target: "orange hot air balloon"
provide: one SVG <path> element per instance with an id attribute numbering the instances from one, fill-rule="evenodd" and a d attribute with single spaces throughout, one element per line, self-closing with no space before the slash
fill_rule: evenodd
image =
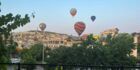
<path id="1" fill-rule="evenodd" d="M 75 31 L 76 31 L 79 36 L 82 34 L 86 27 L 87 26 L 83 23 L 85 22 L 78 21 L 80 22 L 76 22 L 74 26 Z"/>
<path id="2" fill-rule="evenodd" d="M 70 11 L 70 14 L 74 17 L 75 16 L 77 12 L 76 8 L 72 8 Z"/>
<path id="3" fill-rule="evenodd" d="M 39 28 L 40 26 L 41 31 L 44 31 L 46 27 L 46 24 L 44 23 L 40 23 Z"/>

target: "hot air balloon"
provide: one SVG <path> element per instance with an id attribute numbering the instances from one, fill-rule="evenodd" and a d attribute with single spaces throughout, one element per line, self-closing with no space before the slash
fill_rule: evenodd
<path id="1" fill-rule="evenodd" d="M 75 16 L 77 12 L 76 8 L 72 8 L 70 11 L 70 14 L 74 17 Z"/>
<path id="2" fill-rule="evenodd" d="M 95 16 L 91 16 L 91 19 L 94 23 L 94 20 L 97 18 Z"/>
<path id="3" fill-rule="evenodd" d="M 43 31 L 44 31 L 46 27 L 46 24 L 44 23 L 40 23 L 39 26 L 42 32 Z"/>
<path id="4" fill-rule="evenodd" d="M 87 26 L 83 23 L 85 22 L 78 21 L 80 22 L 76 22 L 74 26 L 75 31 L 76 31 L 79 36 L 82 34 L 86 27 Z"/>

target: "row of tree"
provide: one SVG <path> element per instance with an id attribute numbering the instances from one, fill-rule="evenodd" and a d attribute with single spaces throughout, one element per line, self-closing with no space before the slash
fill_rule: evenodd
<path id="1" fill-rule="evenodd" d="M 132 49 L 135 49 L 135 47 L 133 43 L 133 38 L 130 34 L 124 33 L 120 33 L 122 34 L 118 34 L 116 37 L 112 38 L 113 37 L 108 36 L 106 40 L 108 44 L 104 45 L 99 41 L 94 39 L 90 34 L 87 39 L 88 40 L 83 41 L 83 42 L 80 46 L 76 45 L 74 45 L 71 47 L 67 47 L 63 46 L 59 48 L 57 48 L 48 52 L 49 53 L 45 56 L 47 56 L 49 55 L 49 59 L 48 57 L 46 57 L 46 62 L 49 64 L 83 64 L 100 65 L 135 65 L 136 63 L 136 59 L 135 57 L 131 55 L 132 51 Z"/>
<path id="2" fill-rule="evenodd" d="M 75 44 L 71 47 L 63 46 L 51 50 L 50 48 L 46 47 L 45 52 L 45 62 L 48 64 L 66 64 L 71 65 L 75 64 L 90 65 L 136 65 L 137 59 L 133 56 L 131 55 L 132 51 L 132 49 L 135 49 L 135 45 L 133 43 L 133 39 L 132 35 L 131 35 L 127 33 L 121 33 L 114 37 L 112 38 L 109 34 L 105 40 L 107 43 L 106 45 L 102 45 L 102 40 L 98 40 L 94 38 L 92 34 L 88 36 L 86 40 L 85 40 L 79 45 L 80 44 Z M 21 62 L 22 63 L 29 63 L 31 64 L 42 63 L 42 56 L 43 44 L 39 43 L 38 43 L 34 45 L 29 49 L 24 49 L 20 52 Z M 30 70 L 34 68 L 34 66 L 26 66 L 25 68 L 29 69 Z"/>

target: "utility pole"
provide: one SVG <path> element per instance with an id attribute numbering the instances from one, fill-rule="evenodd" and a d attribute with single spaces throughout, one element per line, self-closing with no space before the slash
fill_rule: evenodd
<path id="1" fill-rule="evenodd" d="M 44 23 L 40 23 L 39 26 L 41 30 L 43 36 L 44 38 L 45 31 L 44 31 L 46 27 L 46 24 Z M 43 43 L 42 55 L 42 64 L 44 64 L 44 45 Z"/>

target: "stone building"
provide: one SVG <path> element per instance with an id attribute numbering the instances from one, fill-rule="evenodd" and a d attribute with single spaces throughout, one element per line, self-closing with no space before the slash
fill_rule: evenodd
<path id="1" fill-rule="evenodd" d="M 113 29 L 108 29 L 102 32 L 101 31 L 101 35 L 107 35 L 112 34 L 110 35 L 114 37 L 117 33 L 118 35 L 119 29 L 117 28 L 111 28 Z"/>
<path id="2" fill-rule="evenodd" d="M 135 33 L 137 32 L 133 33 L 132 33 L 134 41 L 135 47 L 136 48 L 132 50 L 132 55 L 136 57 L 139 56 L 140 56 L 140 54 L 138 54 L 137 47 L 138 49 L 138 45 L 140 45 L 140 33 Z"/>
<path id="3" fill-rule="evenodd" d="M 70 35 L 57 33 L 44 31 L 45 32 L 34 30 L 30 30 L 32 31 L 23 32 L 19 32 L 13 33 L 13 37 L 14 41 L 21 45 L 22 45 L 23 48 L 30 48 L 30 46 L 36 43 L 43 43 L 43 45 L 53 49 L 54 48 L 56 48 L 62 46 L 66 46 L 70 47 L 71 46 L 75 43 L 80 43 L 80 39 L 77 37 Z"/>
<path id="4" fill-rule="evenodd" d="M 113 29 L 109 29 L 102 31 L 104 32 L 101 32 L 102 41 L 102 45 L 105 45 L 109 43 L 106 42 L 106 38 L 108 35 L 112 35 L 110 36 L 114 37 L 118 34 L 119 30 L 118 28 L 111 28 Z"/>

